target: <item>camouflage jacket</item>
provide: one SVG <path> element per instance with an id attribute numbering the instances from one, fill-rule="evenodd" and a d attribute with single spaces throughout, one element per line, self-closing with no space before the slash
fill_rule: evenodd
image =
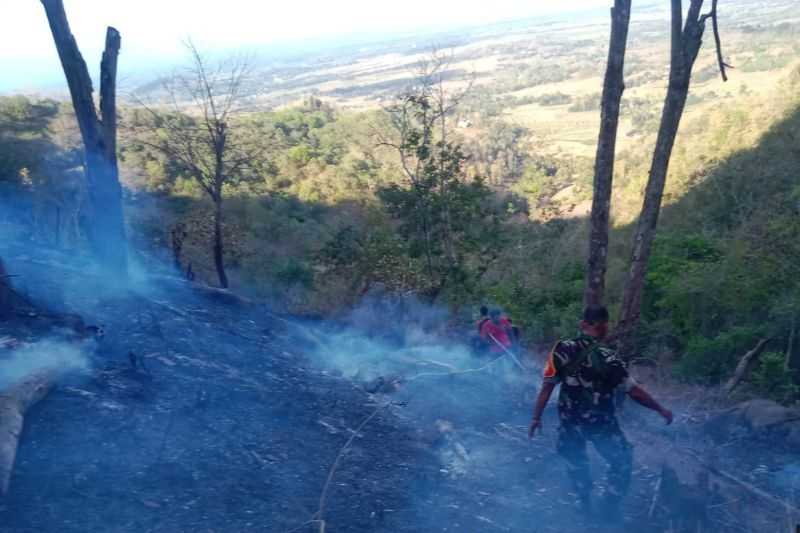
<path id="1" fill-rule="evenodd" d="M 629 391 L 636 383 L 630 376 L 623 361 L 618 358 L 615 351 L 600 344 L 591 336 L 582 335 L 574 339 L 559 341 L 550 352 L 544 371 L 544 382 L 561 385 L 558 402 L 559 414 L 562 423 L 581 424 L 607 423 L 614 420 L 614 405 L 613 394 L 616 388 L 622 385 Z"/>

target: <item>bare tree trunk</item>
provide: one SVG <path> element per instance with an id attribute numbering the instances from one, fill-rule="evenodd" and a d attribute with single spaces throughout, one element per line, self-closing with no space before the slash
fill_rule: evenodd
<path id="1" fill-rule="evenodd" d="M 181 222 L 173 228 L 171 232 L 171 240 L 173 256 L 173 265 L 176 272 L 183 273 L 182 256 L 184 241 L 188 235 L 184 226 Z"/>
<path id="2" fill-rule="evenodd" d="M 14 303 L 13 292 L 11 286 L 10 279 L 1 258 L 0 259 L 0 319 L 5 319 L 12 315 L 14 311 Z"/>
<path id="3" fill-rule="evenodd" d="M 69 27 L 62 0 L 41 0 L 44 7 L 59 56 L 68 84 L 85 151 L 85 164 L 91 210 L 87 233 L 94 252 L 101 264 L 119 273 L 127 271 L 127 249 L 122 206 L 122 190 L 119 182 L 116 152 L 116 107 L 115 103 L 117 59 L 120 46 L 120 35 L 116 29 L 108 27 L 101 68 L 100 106 L 102 121 L 98 118 L 93 97 L 93 88 L 87 67 Z"/>
<path id="4" fill-rule="evenodd" d="M 432 282 L 434 278 L 434 267 L 432 253 L 432 240 L 431 233 L 429 228 L 430 226 L 428 218 L 428 206 L 423 193 L 420 188 L 416 184 L 412 184 L 417 194 L 417 203 L 422 231 L 424 236 L 425 244 L 426 268 L 427 266 L 428 275 Z"/>
<path id="5" fill-rule="evenodd" d="M 25 412 L 47 395 L 55 380 L 55 372 L 42 372 L 27 378 L 0 395 L 0 496 L 5 495 L 8 490 L 24 419 Z"/>
<path id="6" fill-rule="evenodd" d="M 792 314 L 791 325 L 785 356 L 784 367 L 784 371 L 791 373 L 796 381 L 800 371 L 800 361 L 797 356 L 794 348 L 796 333 L 796 314 Z"/>
<path id="7" fill-rule="evenodd" d="M 672 28 L 671 65 L 668 89 L 645 194 L 644 202 L 634 239 L 630 266 L 625 285 L 620 319 L 617 334 L 620 344 L 619 349 L 623 358 L 629 358 L 633 350 L 633 334 L 639 318 L 646 271 L 656 230 L 671 155 L 689 91 L 692 69 L 701 45 L 707 16 L 699 16 L 704 0 L 692 0 L 684 28 L 682 22 L 682 0 L 672 0 Z"/>
<path id="8" fill-rule="evenodd" d="M 215 205 L 214 218 L 214 244 L 213 249 L 214 261 L 220 285 L 223 288 L 229 288 L 229 283 L 224 264 L 224 253 L 222 223 L 222 198 L 219 196 L 213 200 Z"/>
<path id="9" fill-rule="evenodd" d="M 605 287 L 605 276 L 607 268 L 608 238 L 615 152 L 621 100 L 624 90 L 624 63 L 630 19 L 631 0 L 616 0 L 611 12 L 612 24 L 607 68 L 605 76 L 601 107 L 601 124 L 597 148 L 594 173 L 594 187 L 584 303 L 586 305 L 598 305 L 603 303 Z"/>

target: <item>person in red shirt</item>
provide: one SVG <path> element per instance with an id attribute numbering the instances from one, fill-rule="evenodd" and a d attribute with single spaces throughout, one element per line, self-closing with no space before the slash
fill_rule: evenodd
<path id="1" fill-rule="evenodd" d="M 480 357 L 481 356 L 486 355 L 490 346 L 481 336 L 481 331 L 484 324 L 490 321 L 489 314 L 489 310 L 487 306 L 483 305 L 480 308 L 480 316 L 475 325 L 476 329 L 474 334 L 471 335 L 470 342 L 473 355 Z"/>
<path id="2" fill-rule="evenodd" d="M 511 324 L 509 320 L 501 315 L 500 310 L 494 309 L 490 312 L 488 321 L 483 322 L 480 328 L 480 338 L 489 345 L 489 349 L 491 353 L 501 353 L 505 351 L 504 349 L 511 349 L 512 345 L 511 336 Z"/>
<path id="3" fill-rule="evenodd" d="M 480 307 L 480 317 L 476 323 L 477 332 L 478 332 L 479 336 L 483 325 L 490 320 L 489 315 L 489 309 L 484 305 Z"/>

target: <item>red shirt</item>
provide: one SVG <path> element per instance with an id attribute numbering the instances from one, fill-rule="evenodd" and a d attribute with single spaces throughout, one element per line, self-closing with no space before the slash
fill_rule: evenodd
<path id="1" fill-rule="evenodd" d="M 496 324 L 490 320 L 486 321 L 482 326 L 480 332 L 480 337 L 489 343 L 491 351 L 497 353 L 503 352 L 503 349 L 496 344 L 499 343 L 506 348 L 510 348 L 512 344 L 508 332 L 510 328 L 510 324 L 507 319 L 503 318 Z M 492 336 L 496 341 L 492 340 Z"/>

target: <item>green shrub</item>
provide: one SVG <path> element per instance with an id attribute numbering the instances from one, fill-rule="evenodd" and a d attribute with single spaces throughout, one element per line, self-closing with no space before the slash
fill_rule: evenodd
<path id="1" fill-rule="evenodd" d="M 314 279 L 313 271 L 306 265 L 297 259 L 292 258 L 288 258 L 277 264 L 274 273 L 275 280 L 287 287 L 298 285 L 304 288 L 309 288 L 312 286 Z"/>
<path id="2" fill-rule="evenodd" d="M 576 333 L 578 321 L 582 310 L 584 272 L 583 263 L 572 262 L 565 265 L 545 282 L 534 290 L 521 280 L 498 282 L 486 292 L 490 299 L 500 305 L 514 319 L 515 323 L 522 326 L 523 333 L 526 338 L 536 342 L 549 342 L 553 339 L 572 336 Z"/>
<path id="3" fill-rule="evenodd" d="M 753 371 L 751 377 L 752 384 L 759 395 L 781 403 L 789 403 L 796 399 L 800 393 L 800 387 L 794 383 L 791 373 L 784 370 L 784 354 L 777 352 L 765 352 L 761 357 L 758 365 Z"/>
<path id="4" fill-rule="evenodd" d="M 754 346 L 759 332 L 753 327 L 736 327 L 710 338 L 698 335 L 688 340 L 686 352 L 676 365 L 675 370 L 677 376 L 687 381 L 702 383 L 719 383 L 732 373 L 741 355 Z"/>

